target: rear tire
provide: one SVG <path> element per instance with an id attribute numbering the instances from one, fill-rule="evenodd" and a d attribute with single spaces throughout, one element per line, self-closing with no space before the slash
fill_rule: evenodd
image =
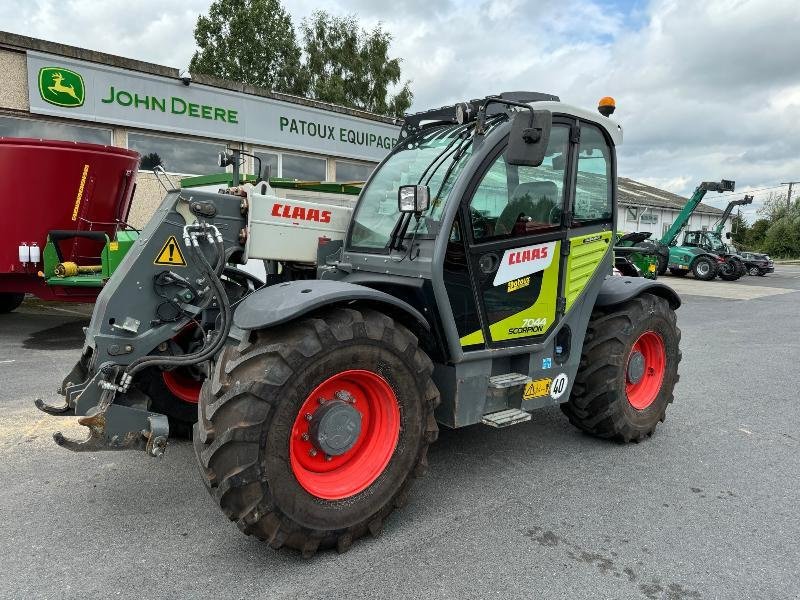
<path id="1" fill-rule="evenodd" d="M 696 279 L 704 281 L 709 281 L 715 278 L 718 270 L 716 265 L 708 256 L 698 256 L 693 262 L 691 266 L 691 271 Z"/>
<path id="2" fill-rule="evenodd" d="M 322 311 L 316 315 L 266 330 L 250 332 L 238 346 L 228 346 L 217 359 L 200 395 L 200 419 L 195 427 L 194 445 L 205 485 L 224 513 L 245 533 L 267 541 L 274 548 L 285 546 L 299 550 L 307 557 L 324 548 L 336 547 L 341 553 L 366 533 L 377 535 L 390 512 L 405 504 L 413 478 L 425 474 L 428 445 L 437 439 L 438 429 L 433 413 L 440 396 L 430 377 L 434 366 L 409 330 L 377 311 L 342 308 Z M 311 478 L 319 482 L 324 467 L 313 466 L 311 475 L 297 464 L 320 459 L 308 441 L 302 417 L 309 415 L 313 401 L 327 382 L 343 376 L 343 390 L 359 397 L 359 386 L 346 384 L 348 373 L 361 372 L 389 388 L 399 410 L 393 450 L 389 447 L 385 462 L 372 480 L 362 478 L 347 496 L 315 491 Z M 350 451 L 357 453 L 373 439 L 366 424 L 357 442 L 341 455 L 333 456 L 330 463 L 339 480 L 364 476 L 345 469 Z M 359 410 L 373 399 L 368 393 L 351 406 Z M 296 450 L 299 444 L 309 445 L 302 455 Z"/>
<path id="3" fill-rule="evenodd" d="M 588 327 L 580 364 L 570 399 L 560 406 L 571 422 L 580 429 L 595 436 L 623 442 L 638 441 L 653 434 L 659 422 L 664 422 L 667 405 L 673 401 L 673 389 L 679 378 L 677 371 L 681 356 L 679 345 L 681 334 L 676 323 L 676 315 L 665 299 L 651 294 L 644 294 L 624 304 L 606 309 L 596 309 L 593 313 Z M 643 357 L 644 373 L 636 383 L 630 382 L 631 357 L 640 350 Z"/>
<path id="4" fill-rule="evenodd" d="M 13 311 L 21 305 L 25 297 L 25 293 L 0 293 L 0 314 L 8 313 Z"/>
<path id="5" fill-rule="evenodd" d="M 735 281 L 742 277 L 745 273 L 743 266 L 737 259 L 729 259 L 721 265 L 720 265 L 718 273 L 720 279 L 727 281 Z"/>
<path id="6" fill-rule="evenodd" d="M 657 258 L 658 262 L 657 271 L 658 276 L 662 276 L 666 274 L 668 267 L 668 258 L 659 254 Z"/>

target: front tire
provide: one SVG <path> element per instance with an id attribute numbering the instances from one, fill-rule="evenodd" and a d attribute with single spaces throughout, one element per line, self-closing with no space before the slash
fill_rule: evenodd
<path id="1" fill-rule="evenodd" d="M 13 311 L 21 305 L 25 297 L 25 293 L 0 293 L 0 314 L 8 313 Z"/>
<path id="2" fill-rule="evenodd" d="M 661 276 L 665 275 L 668 269 L 668 257 L 659 254 L 657 258 L 658 263 L 657 270 L 657 275 Z"/>
<path id="3" fill-rule="evenodd" d="M 266 330 L 249 332 L 237 347 L 228 346 L 215 363 L 211 377 L 203 386 L 200 401 L 200 418 L 195 428 L 194 445 L 206 486 L 225 514 L 245 533 L 269 542 L 272 547 L 289 546 L 310 557 L 319 549 L 335 547 L 341 552 L 366 533 L 378 534 L 388 514 L 405 503 L 413 478 L 425 472 L 428 445 L 437 438 L 438 428 L 432 414 L 440 396 L 430 377 L 434 366 L 409 330 L 380 312 L 340 308 L 327 310 L 307 318 Z M 327 442 L 337 436 L 321 436 L 322 411 L 335 406 L 346 423 L 354 408 L 360 412 L 360 428 L 352 445 L 341 444 L 342 452 L 328 449 Z"/>
<path id="4" fill-rule="evenodd" d="M 679 378 L 677 371 L 681 356 L 679 345 L 681 335 L 676 323 L 676 315 L 665 299 L 651 294 L 642 295 L 620 306 L 594 310 L 587 331 L 580 365 L 570 399 L 561 406 L 571 423 L 580 429 L 595 436 L 623 442 L 637 442 L 653 434 L 659 422 L 664 422 L 667 405 L 673 401 L 673 389 Z"/>
<path id="5" fill-rule="evenodd" d="M 714 279 L 717 274 L 717 267 L 713 260 L 706 256 L 698 256 L 693 262 L 691 266 L 691 271 L 696 279 L 704 281 L 709 281 Z"/>

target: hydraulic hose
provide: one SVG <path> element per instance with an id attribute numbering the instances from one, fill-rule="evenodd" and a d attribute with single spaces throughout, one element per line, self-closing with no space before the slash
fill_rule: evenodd
<path id="1" fill-rule="evenodd" d="M 225 343 L 232 325 L 232 311 L 223 285 L 216 271 L 225 269 L 224 247 L 220 239 L 211 235 L 207 235 L 207 239 L 213 241 L 217 255 L 216 265 L 212 266 L 197 243 L 187 244 L 194 254 L 201 269 L 207 277 L 217 299 L 221 310 L 220 319 L 220 328 L 211 334 L 214 338 L 210 345 L 205 346 L 199 351 L 188 355 L 167 357 L 155 356 L 146 356 L 133 361 L 124 371 L 122 385 L 127 386 L 134 375 L 145 368 L 156 365 L 177 367 L 193 365 L 204 361 L 214 356 Z"/>

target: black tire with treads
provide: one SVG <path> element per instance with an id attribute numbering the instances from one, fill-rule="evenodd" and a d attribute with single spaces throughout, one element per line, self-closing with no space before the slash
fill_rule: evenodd
<path id="1" fill-rule="evenodd" d="M 197 420 L 198 409 L 196 403 L 187 402 L 173 395 L 165 383 L 163 377 L 163 371 L 158 367 L 150 367 L 137 374 L 136 384 L 151 400 L 149 409 L 154 412 L 163 414 L 168 417 L 171 437 L 186 439 L 191 439 L 194 425 Z"/>
<path id="2" fill-rule="evenodd" d="M 673 400 L 673 389 L 679 379 L 678 366 L 681 359 L 679 344 L 681 335 L 674 312 L 664 298 L 646 293 L 621 305 L 594 311 L 588 326 L 579 368 L 570 398 L 561 408 L 573 425 L 590 434 L 622 442 L 637 442 L 653 434 L 659 422 L 664 422 L 667 407 Z M 626 370 L 632 347 L 638 338 L 649 330 L 660 335 L 665 344 L 666 366 L 663 382 L 658 395 L 651 405 L 642 410 L 635 409 L 628 400 L 626 392 Z"/>
<path id="3" fill-rule="evenodd" d="M 198 422 L 195 426 L 194 445 L 204 483 L 223 511 L 243 532 L 269 542 L 275 548 L 286 546 L 299 550 L 308 557 L 319 549 L 334 547 L 344 552 L 352 542 L 367 533 L 378 534 L 387 515 L 405 503 L 413 478 L 425 474 L 427 446 L 437 438 L 438 428 L 433 413 L 440 396 L 431 378 L 433 366 L 428 356 L 419 348 L 417 339 L 409 330 L 382 313 L 367 309 L 333 308 L 266 330 L 249 332 L 238 346 L 229 345 L 216 360 L 211 375 L 202 388 Z M 330 501 L 310 495 L 296 480 L 289 461 L 289 436 L 301 406 L 312 390 L 334 374 L 353 369 L 363 369 L 377 373 L 389 383 L 400 407 L 400 437 L 388 465 L 373 483 L 359 493 L 342 500 Z"/>
<path id="4" fill-rule="evenodd" d="M 690 267 L 690 269 L 697 280 L 708 281 L 712 280 L 717 276 L 718 270 L 718 265 L 708 256 L 702 255 L 695 258 Z"/>
<path id="5" fill-rule="evenodd" d="M 26 294 L 22 293 L 5 293 L 0 293 L 0 314 L 11 312 L 20 306 L 24 300 Z"/>
<path id="6" fill-rule="evenodd" d="M 657 273 L 660 277 L 661 276 L 665 275 L 668 269 L 668 256 L 661 255 L 663 254 L 658 254 L 657 262 L 658 260 Z"/>

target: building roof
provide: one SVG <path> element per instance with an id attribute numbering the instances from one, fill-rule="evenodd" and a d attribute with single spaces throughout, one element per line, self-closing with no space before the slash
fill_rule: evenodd
<path id="1" fill-rule="evenodd" d="M 644 206 L 669 209 L 680 211 L 687 202 L 688 198 L 624 177 L 618 177 L 618 204 L 629 206 Z M 694 212 L 698 213 L 714 215 L 721 215 L 723 210 L 704 204 L 700 203 Z"/>
<path id="2" fill-rule="evenodd" d="M 23 51 L 30 50 L 66 57 L 169 78 L 177 79 L 180 74 L 179 69 L 105 53 L 7 32 L 0 30 L 0 48 Z M 240 82 L 222 79 L 211 76 L 192 73 L 192 82 L 223 89 L 329 111 L 390 124 L 398 124 L 394 118 L 319 101 L 272 91 Z"/>

